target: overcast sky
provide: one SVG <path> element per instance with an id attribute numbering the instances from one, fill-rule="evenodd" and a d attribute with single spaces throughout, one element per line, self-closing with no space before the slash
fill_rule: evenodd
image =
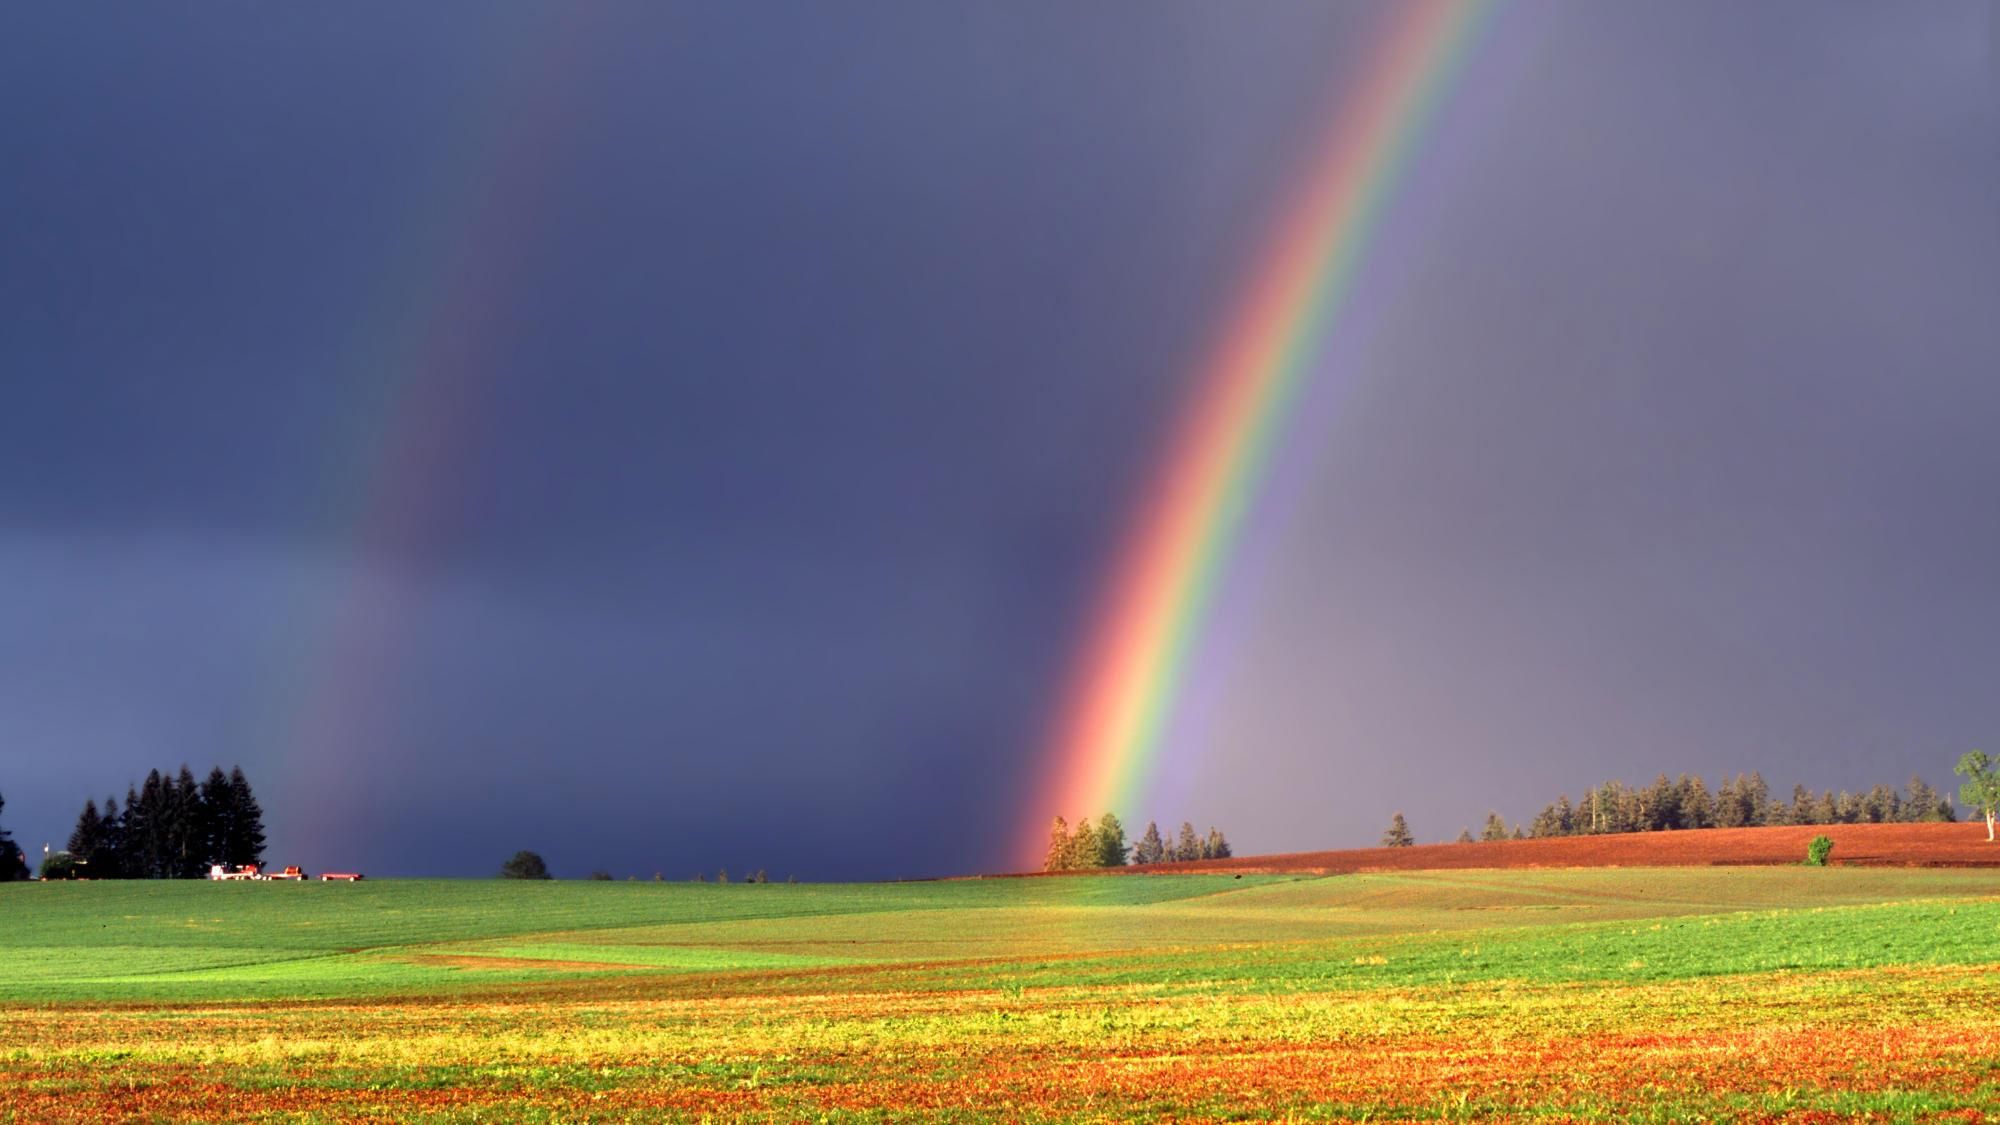
<path id="1" fill-rule="evenodd" d="M 1026 811 L 1058 692 L 1125 519 L 1299 172 L 1373 43 L 1375 3 L 1113 3 L 18 5 L 0 19 L 0 822 L 33 852 L 64 839 L 79 807 L 163 767 L 242 764 L 263 801 L 275 861 L 389 874 L 487 874 L 517 847 L 541 850 L 559 875 L 767 868 L 775 878 L 883 878 L 995 867 Z M 1178 733 L 1153 807 L 1120 814 L 1223 826 L 1242 852 L 1370 844 L 1396 808 L 1426 841 L 1609 778 L 1758 768 L 1779 788 L 1946 779 L 1957 754 L 2000 737 L 2000 97 L 1990 3 L 1515 1 L 1496 14 L 1420 146 L 1364 277 L 1365 308 L 1318 374 L 1338 403 L 1293 419 L 1283 442 L 1292 485 L 1264 501 L 1268 535 L 1243 559 L 1202 667 L 1203 721 Z"/>

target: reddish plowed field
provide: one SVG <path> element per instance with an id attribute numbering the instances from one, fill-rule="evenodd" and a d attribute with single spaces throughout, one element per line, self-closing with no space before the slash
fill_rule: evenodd
<path id="1" fill-rule="evenodd" d="M 1984 822 L 1960 823 L 1820 825 L 1696 830 L 1327 851 L 1239 857 L 1223 860 L 1161 864 L 1119 870 L 1146 872 L 1340 873 L 1448 869 L 1562 867 L 1779 865 L 1801 863 L 1811 838 L 1824 833 L 1835 842 L 1830 862 L 1836 865 L 1897 866 L 2000 866 L 2000 843 L 1987 842 Z"/>

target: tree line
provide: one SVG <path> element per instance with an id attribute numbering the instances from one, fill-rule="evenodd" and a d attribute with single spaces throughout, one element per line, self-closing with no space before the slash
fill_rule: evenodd
<path id="1" fill-rule="evenodd" d="M 1712 790 L 1700 776 L 1683 774 L 1671 779 L 1664 773 L 1642 788 L 1614 780 L 1586 790 L 1578 802 L 1563 793 L 1526 823 L 1509 826 L 1497 812 L 1490 813 L 1477 837 L 1478 841 L 1712 828 L 1865 823 L 1953 822 L 1958 814 L 1950 795 L 1933 788 L 1919 776 L 1913 776 L 1903 789 L 1879 784 L 1861 793 L 1827 790 L 1816 793 L 1803 785 L 1795 785 L 1789 798 L 1774 794 L 1759 772 L 1724 777 Z M 1415 841 L 1402 812 L 1396 812 L 1380 843 L 1386 847 L 1411 846 Z M 1971 796 L 1973 781 L 1961 793 L 1968 805 L 1985 806 Z M 1469 826 L 1456 839 L 1460 844 L 1476 841 Z M 1969 754 L 1958 771 L 1966 774 Z"/>
<path id="2" fill-rule="evenodd" d="M 1079 870 L 1207 859 L 1228 858 L 1232 853 L 1224 834 L 1212 826 L 1206 836 L 1198 835 L 1191 822 L 1183 822 L 1176 839 L 1170 842 L 1163 837 L 1156 823 L 1149 821 L 1137 844 L 1128 844 L 1122 824 L 1114 814 L 1106 813 L 1094 825 L 1085 817 L 1072 830 L 1062 816 L 1053 818 L 1043 871 Z"/>
<path id="3" fill-rule="evenodd" d="M 87 800 L 67 844 L 67 865 L 44 873 L 53 877 L 118 878 L 202 878 L 213 864 L 236 866 L 262 863 L 266 840 L 260 807 L 240 766 L 225 774 L 216 766 L 200 784 L 184 764 L 174 776 L 151 770 L 141 785 L 129 787 L 122 807 L 115 797 L 107 797 L 101 806 L 94 800 Z"/>
<path id="4" fill-rule="evenodd" d="M 1761 774 L 1755 772 L 1723 778 L 1712 792 L 1700 777 L 1683 774 L 1671 780 L 1661 773 L 1650 785 L 1637 789 L 1616 780 L 1586 791 L 1583 799 L 1573 805 L 1565 794 L 1536 814 L 1527 828 L 1530 836 L 1581 835 L 1688 829 L 1823 824 L 1943 821 L 1956 821 L 1956 809 L 1948 795 L 1939 793 L 1920 777 L 1912 776 L 1904 790 L 1879 784 L 1862 793 L 1824 791 L 1817 794 L 1803 785 L 1795 785 L 1788 800 L 1773 794 Z"/>

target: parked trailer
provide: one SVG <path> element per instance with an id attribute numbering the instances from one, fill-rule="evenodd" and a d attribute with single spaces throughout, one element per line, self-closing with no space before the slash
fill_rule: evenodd
<path id="1" fill-rule="evenodd" d="M 245 865 L 239 868 L 233 868 L 220 864 L 212 865 L 208 878 L 217 881 L 256 881 L 264 878 L 256 864 Z"/>
<path id="2" fill-rule="evenodd" d="M 321 881 L 345 881 L 354 882 L 363 880 L 364 876 L 359 873 L 335 872 L 326 872 L 319 877 Z"/>
<path id="3" fill-rule="evenodd" d="M 299 866 L 294 865 L 285 867 L 281 873 L 266 876 L 269 880 L 288 881 L 303 881 L 308 877 Z"/>

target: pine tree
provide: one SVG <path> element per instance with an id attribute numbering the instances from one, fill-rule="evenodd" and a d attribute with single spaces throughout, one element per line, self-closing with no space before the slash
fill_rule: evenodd
<path id="1" fill-rule="evenodd" d="M 127 849 L 129 874 L 135 878 L 158 878 L 162 874 L 164 851 L 163 839 L 164 803 L 163 791 L 164 783 L 158 769 L 150 771 L 136 794 L 127 799 Z"/>
<path id="2" fill-rule="evenodd" d="M 104 832 L 102 820 L 95 801 L 91 799 L 87 801 L 67 842 L 67 849 L 79 864 L 84 865 L 87 874 L 96 875 L 96 866 L 101 857 Z"/>
<path id="3" fill-rule="evenodd" d="M 1393 814 L 1392 819 L 1380 842 L 1382 847 L 1408 847 L 1414 845 L 1414 839 L 1401 810 Z"/>
<path id="4" fill-rule="evenodd" d="M 1173 859 L 1180 861 L 1192 861 L 1201 859 L 1200 839 L 1196 834 L 1191 822 L 1184 821 L 1178 832 Z"/>
<path id="5" fill-rule="evenodd" d="M 11 881 L 28 878 L 30 874 L 25 857 L 4 827 L 0 827 L 0 881 Z M 0 796 L 0 810 L 4 810 L 5 803 L 4 796 Z"/>
<path id="6" fill-rule="evenodd" d="M 202 813 L 200 826 L 203 838 L 201 848 L 204 862 L 209 865 L 224 863 L 234 831 L 234 817 L 231 801 L 232 792 L 228 778 L 218 766 L 214 766 L 201 784 L 199 797 Z"/>
<path id="7" fill-rule="evenodd" d="M 100 818 L 102 841 L 98 858 L 94 861 L 96 868 L 93 878 L 126 878 L 124 847 L 125 819 L 114 796 L 107 796 Z"/>
<path id="8" fill-rule="evenodd" d="M 1678 826 L 1680 799 L 1681 795 L 1672 782 L 1665 774 L 1661 772 L 1651 784 L 1638 795 L 1639 812 L 1637 827 L 1638 831 L 1654 831 L 1671 829 Z"/>
<path id="9" fill-rule="evenodd" d="M 1481 840 L 1487 842 L 1499 841 L 1508 839 L 1509 834 L 1506 824 L 1497 812 L 1490 812 L 1482 831 Z"/>
<path id="10" fill-rule="evenodd" d="M 1101 856 L 1097 831 L 1087 817 L 1078 822 L 1070 838 L 1067 854 L 1067 862 L 1069 869 L 1082 870 L 1100 867 Z"/>
<path id="11" fill-rule="evenodd" d="M 1106 813 L 1099 818 L 1095 834 L 1096 852 L 1096 867 L 1122 867 L 1128 864 L 1128 848 L 1122 824 L 1114 814 Z"/>
<path id="12" fill-rule="evenodd" d="M 1790 813 L 1791 823 L 1802 825 L 1815 823 L 1815 804 L 1812 792 L 1802 784 L 1795 784 L 1793 792 Z"/>
<path id="13" fill-rule="evenodd" d="M 1070 835 L 1067 823 L 1059 814 L 1052 821 L 1043 870 L 1049 872 L 1067 870 L 1069 866 Z"/>
<path id="14" fill-rule="evenodd" d="M 1871 823 L 1884 823 L 1899 820 L 1901 816 L 1901 797 L 1894 788 L 1877 783 L 1861 799 L 1861 814 L 1864 821 Z"/>
<path id="15" fill-rule="evenodd" d="M 199 861 L 201 848 L 196 838 L 199 831 L 200 806 L 198 788 L 187 766 L 183 764 L 176 776 L 164 779 L 162 787 L 162 808 L 163 876 L 170 878 L 193 878 L 197 873 L 195 866 Z"/>
<path id="16" fill-rule="evenodd" d="M 1223 833 L 1212 826 L 1204 842 L 1205 858 L 1218 859 L 1225 859 L 1232 857 L 1232 851 Z"/>
<path id="17" fill-rule="evenodd" d="M 224 862 L 239 865 L 262 863 L 266 842 L 260 807 L 241 769 L 239 765 L 232 768 L 229 778 L 231 793 L 231 827 L 230 854 L 224 857 Z"/>
<path id="18" fill-rule="evenodd" d="M 1843 790 L 1835 797 L 1835 823 L 1860 823 L 1863 819 L 1863 800 L 1861 796 Z"/>
<path id="19" fill-rule="evenodd" d="M 1674 826 L 1687 829 L 1707 828 L 1716 826 L 1717 804 L 1700 778 L 1683 775 L 1677 785 L 1680 797 Z"/>
<path id="20" fill-rule="evenodd" d="M 1455 842 L 1461 844 L 1470 844 L 1475 842 L 1473 837 L 1468 827 L 1462 829 Z"/>
<path id="21" fill-rule="evenodd" d="M 1759 826 L 1770 822 L 1767 814 L 1773 803 L 1768 784 L 1758 771 L 1754 771 L 1745 779 L 1740 779 L 1739 788 L 1745 808 L 1746 825 Z"/>
<path id="22" fill-rule="evenodd" d="M 1919 776 L 1912 776 L 1906 788 L 1906 798 L 1901 804 L 1902 814 L 1901 819 L 1913 822 L 1931 820 L 1936 815 L 1937 793 Z"/>
<path id="23" fill-rule="evenodd" d="M 1149 821 L 1145 831 L 1135 848 L 1132 862 L 1142 865 L 1161 863 L 1166 858 L 1166 850 L 1158 829 L 1156 822 Z"/>

